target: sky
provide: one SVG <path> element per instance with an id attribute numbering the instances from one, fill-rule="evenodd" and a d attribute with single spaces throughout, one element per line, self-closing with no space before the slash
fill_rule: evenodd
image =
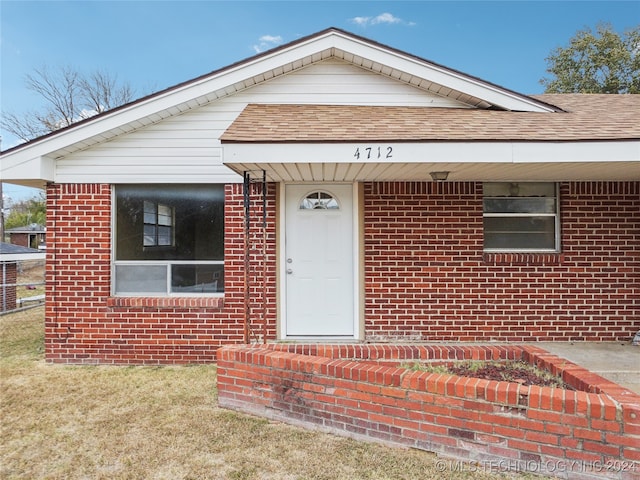
<path id="1" fill-rule="evenodd" d="M 140 97 L 221 68 L 269 49 L 331 27 L 339 28 L 524 94 L 543 93 L 540 80 L 547 75 L 545 58 L 556 48 L 566 46 L 577 31 L 595 27 L 600 22 L 610 23 L 619 34 L 640 24 L 640 1 L 328 1 L 168 1 L 151 0 L 143 1 L 24 1 L 0 0 L 0 112 L 22 113 L 40 109 L 43 104 L 39 97 L 25 87 L 25 76 L 38 68 L 68 66 L 86 73 L 101 70 L 129 83 Z M 5 184 L 3 193 L 14 201 L 32 196 L 33 190 Z M 0 129 L 2 150 L 19 144 L 18 139 Z"/>

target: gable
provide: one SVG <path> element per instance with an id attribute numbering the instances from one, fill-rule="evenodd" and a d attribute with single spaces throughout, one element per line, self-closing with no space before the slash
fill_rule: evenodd
<path id="1" fill-rule="evenodd" d="M 136 181 L 163 182 L 227 182 L 237 178 L 222 162 L 222 151 L 219 140 L 223 133 L 248 104 L 351 105 L 361 106 L 430 107 L 470 111 L 515 111 L 533 114 L 553 114 L 562 110 L 542 100 L 525 96 L 462 73 L 337 29 L 328 29 L 110 111 L 2 153 L 2 175 L 7 181 L 31 185 L 45 181 L 68 182 L 91 182 L 98 178 L 102 181 L 115 183 Z"/>
<path id="2" fill-rule="evenodd" d="M 171 183 L 185 183 L 206 182 L 217 183 L 238 182 L 238 176 L 223 165 L 222 147 L 219 139 L 241 112 L 251 103 L 305 105 L 336 105 L 409 106 L 469 109 L 468 105 L 385 76 L 361 69 L 341 60 L 328 59 L 250 87 L 242 91 L 199 107 L 79 151 L 58 158 L 55 163 L 55 180 L 62 183 L 91 183 L 97 178 L 104 182 L 115 183 L 148 182 Z"/>

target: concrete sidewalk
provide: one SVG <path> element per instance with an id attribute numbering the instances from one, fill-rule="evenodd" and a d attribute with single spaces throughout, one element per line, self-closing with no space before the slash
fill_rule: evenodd
<path id="1" fill-rule="evenodd" d="M 556 356 L 564 358 L 628 389 L 640 394 L 640 346 L 622 342 L 538 342 L 533 345 L 544 349 Z"/>

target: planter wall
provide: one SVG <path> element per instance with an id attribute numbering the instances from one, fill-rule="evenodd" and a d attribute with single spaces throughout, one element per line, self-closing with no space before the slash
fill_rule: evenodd
<path id="1" fill-rule="evenodd" d="M 526 346 L 471 346 L 467 347 L 380 345 L 278 345 L 222 347 L 218 352 L 218 386 L 219 404 L 224 407 L 355 438 L 417 448 L 468 461 L 473 464 L 511 470 L 528 471 L 564 478 L 640 478 L 640 396 L 578 366 L 536 347 Z M 576 391 L 413 371 L 397 367 L 404 360 L 444 360 L 448 359 L 521 359 L 559 374 Z"/>

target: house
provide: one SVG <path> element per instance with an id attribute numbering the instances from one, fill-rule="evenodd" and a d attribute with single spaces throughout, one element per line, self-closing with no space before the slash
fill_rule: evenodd
<path id="1" fill-rule="evenodd" d="M 341 30 L 330 28 L 91 118 L 2 153 L 2 181 L 47 188 L 47 249 L 46 358 L 53 363 L 186 363 L 215 361 L 216 350 L 223 344 L 267 341 L 434 342 L 629 341 L 640 327 L 640 95 L 524 95 Z"/>
<path id="2" fill-rule="evenodd" d="M 46 249 L 46 230 L 44 226 L 36 223 L 25 226 L 12 228 L 5 231 L 9 238 L 9 243 L 29 248 L 44 250 Z"/>

